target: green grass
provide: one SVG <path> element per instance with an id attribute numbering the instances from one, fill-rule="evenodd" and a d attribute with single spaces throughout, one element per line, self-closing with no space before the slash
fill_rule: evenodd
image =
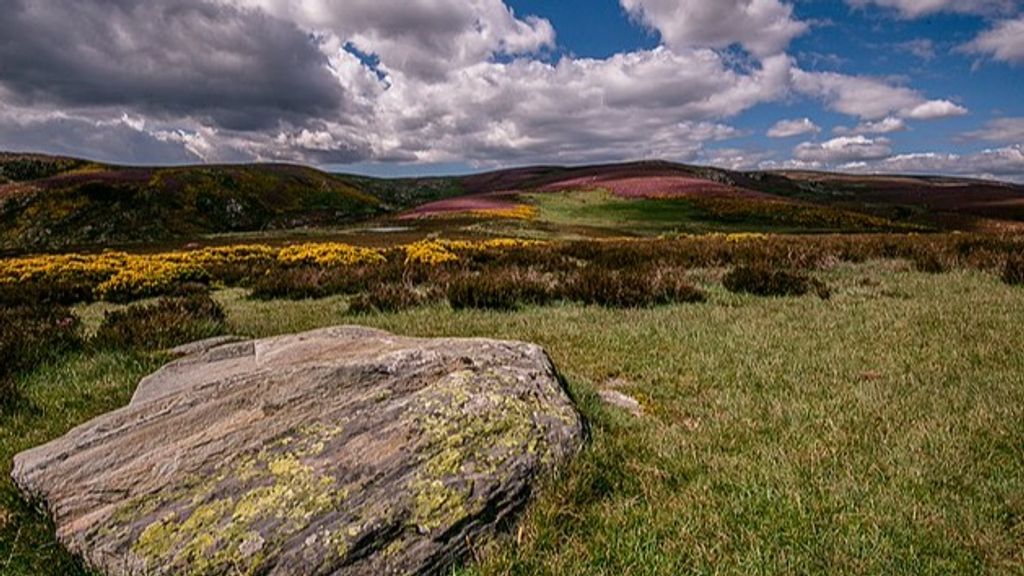
<path id="1" fill-rule="evenodd" d="M 525 195 L 529 202 L 538 208 L 537 222 L 561 228 L 568 226 L 580 226 L 619 231 L 628 231 L 632 234 L 653 235 L 669 232 L 688 232 L 707 231 L 706 227 L 701 225 L 701 213 L 688 203 L 680 200 L 636 199 L 624 199 L 606 192 L 594 191 L 579 192 L 541 193 Z"/>
<path id="2" fill-rule="evenodd" d="M 60 436 L 78 424 L 127 404 L 138 380 L 160 366 L 162 359 L 121 353 L 80 353 L 65 357 L 62 361 L 44 366 L 23 379 L 22 386 L 26 397 L 16 412 L 0 413 L 0 574 L 24 575 L 55 574 L 72 575 L 81 573 L 80 565 L 54 540 L 53 528 L 32 506 L 21 499 L 10 480 L 12 461 L 15 454 Z"/>
<path id="3" fill-rule="evenodd" d="M 591 440 L 582 455 L 530 505 L 520 528 L 479 552 L 479 561 L 464 567 L 465 574 L 778 574 L 801 573 L 886 574 L 1024 574 L 1024 292 L 981 272 L 923 275 L 898 262 L 874 262 L 863 265 L 843 265 L 822 275 L 833 288 L 833 298 L 764 299 L 729 294 L 717 284 L 721 269 L 693 273 L 709 292 L 709 303 L 623 311 L 571 305 L 527 309 L 513 314 L 475 311 L 457 312 L 441 306 L 394 314 L 349 317 L 344 298 L 299 302 L 251 303 L 240 290 L 218 293 L 237 333 L 259 336 L 343 323 L 360 323 L 411 335 L 483 336 L 526 340 L 544 344 L 566 377 L 590 425 Z M 5 468 L 16 451 L 56 436 L 77 423 L 127 401 L 132 383 L 157 365 L 157 359 L 112 355 L 80 355 L 31 375 L 24 384 L 37 408 L 3 420 L 0 443 Z M 15 498 L 7 480 L 2 481 L 0 518 L 9 517 L 0 533 L 0 573 L 73 572 L 47 533 L 50 528 Z M 597 402 L 595 392 L 612 381 L 642 401 L 647 415 L 639 420 Z"/>
<path id="4" fill-rule="evenodd" d="M 883 221 L 873 221 L 860 214 L 839 211 L 819 206 L 782 205 L 757 199 L 738 200 L 622 198 L 605 191 L 580 191 L 526 194 L 524 198 L 538 208 L 537 220 L 527 223 L 564 231 L 571 227 L 586 228 L 629 236 L 635 235 L 648 236 L 678 233 L 739 232 L 794 233 L 872 230 Z M 723 203 L 729 208 L 727 213 L 715 213 L 715 202 Z"/>

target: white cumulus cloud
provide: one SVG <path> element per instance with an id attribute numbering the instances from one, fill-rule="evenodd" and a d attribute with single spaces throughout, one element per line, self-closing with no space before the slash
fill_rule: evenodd
<path id="1" fill-rule="evenodd" d="M 961 47 L 961 51 L 972 54 L 986 55 L 996 60 L 1012 64 L 1024 64 L 1024 16 L 1016 19 L 999 22 L 990 29 L 983 32 L 971 42 Z"/>
<path id="2" fill-rule="evenodd" d="M 991 14 L 1007 12 L 1015 9 L 1015 0 L 847 0 L 848 5 L 861 8 L 871 5 L 896 10 L 903 18 L 917 18 L 941 12 L 949 12 L 971 14 Z"/>
<path id="3" fill-rule="evenodd" d="M 929 120 L 966 114 L 968 110 L 947 100 L 927 100 L 919 91 L 903 86 L 898 86 L 877 78 L 865 76 L 854 76 L 830 72 L 810 72 L 793 69 L 794 88 L 800 93 L 821 99 L 831 109 L 844 114 L 871 121 L 883 119 L 890 116 L 923 120 Z"/>
<path id="4" fill-rule="evenodd" d="M 621 4 L 631 15 L 660 33 L 664 42 L 674 49 L 698 47 L 724 48 L 734 44 L 740 45 L 756 56 L 763 57 L 777 54 L 785 50 L 791 41 L 808 30 L 809 25 L 794 18 L 792 5 L 778 0 L 620 0 Z"/>
<path id="5" fill-rule="evenodd" d="M 934 100 L 922 103 L 910 109 L 905 111 L 906 116 L 912 119 L 923 120 L 929 120 L 953 117 L 966 115 L 969 110 L 948 100 Z"/>
<path id="6" fill-rule="evenodd" d="M 821 128 L 807 117 L 802 119 L 782 120 L 773 125 L 767 132 L 767 136 L 774 138 L 786 138 L 810 134 L 816 134 L 821 132 Z"/>
<path id="7" fill-rule="evenodd" d="M 845 170 L 874 173 L 931 174 L 942 174 L 1024 182 L 1024 144 L 1000 148 L 988 149 L 968 154 L 942 153 L 917 153 L 896 155 L 878 161 L 857 163 L 839 167 Z"/>
<path id="8" fill-rule="evenodd" d="M 904 119 L 890 116 L 878 121 L 866 121 L 859 124 L 855 128 L 838 127 L 833 131 L 838 134 L 852 134 L 856 135 L 873 134 L 886 134 L 904 131 L 908 129 L 907 125 Z"/>
<path id="9" fill-rule="evenodd" d="M 964 134 L 968 138 L 995 142 L 1018 143 L 1024 142 L 1024 117 L 1009 117 L 1005 118 L 1001 118 L 990 121 L 981 129 Z"/>
<path id="10" fill-rule="evenodd" d="M 854 136 L 850 137 L 842 136 L 820 143 L 806 142 L 801 144 L 794 149 L 794 157 L 798 160 L 806 162 L 816 162 L 828 165 L 833 164 L 864 160 L 875 160 L 888 157 L 892 152 L 889 140 L 884 138 L 871 139 L 864 136 Z"/>

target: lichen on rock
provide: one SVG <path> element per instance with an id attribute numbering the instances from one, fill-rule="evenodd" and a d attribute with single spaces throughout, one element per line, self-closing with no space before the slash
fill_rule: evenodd
<path id="1" fill-rule="evenodd" d="M 340 433 L 340 427 L 317 424 L 273 442 L 255 455 L 238 457 L 215 469 L 205 484 L 191 485 L 162 500 L 162 507 L 181 505 L 180 511 L 158 518 L 144 528 L 132 548 L 132 552 L 141 559 L 146 571 L 164 567 L 214 572 L 229 568 L 231 572 L 255 573 L 266 555 L 278 549 L 316 515 L 341 506 L 349 492 L 328 474 L 319 474 L 301 459 L 316 457 L 324 451 L 324 443 Z M 225 498 L 218 498 L 217 494 L 232 494 Z"/>

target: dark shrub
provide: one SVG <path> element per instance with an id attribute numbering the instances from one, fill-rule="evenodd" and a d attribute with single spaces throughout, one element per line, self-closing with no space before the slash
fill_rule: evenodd
<path id="1" fill-rule="evenodd" d="M 914 253 L 911 259 L 913 263 L 915 270 L 926 273 L 935 274 L 939 274 L 949 272 L 953 265 L 952 257 L 935 249 L 922 248 Z"/>
<path id="2" fill-rule="evenodd" d="M 59 354 L 79 348 L 82 342 L 80 337 L 78 320 L 66 307 L 52 305 L 0 307 L 0 408 L 9 406 L 17 400 L 16 376 Z"/>
<path id="3" fill-rule="evenodd" d="M 830 294 L 826 284 L 799 273 L 782 270 L 776 270 L 761 266 L 741 266 L 733 269 L 723 278 L 723 284 L 730 292 L 739 293 L 746 293 L 761 296 L 799 296 L 807 294 L 813 290 L 822 298 L 828 298 Z"/>
<path id="4" fill-rule="evenodd" d="M 208 264 L 204 266 L 214 280 L 226 286 L 250 286 L 257 280 L 265 276 L 273 267 L 272 262 L 256 261 L 242 261 L 240 262 L 227 262 L 212 264 Z"/>
<path id="5" fill-rule="evenodd" d="M 68 305 L 93 301 L 93 289 L 96 282 L 92 279 L 63 274 L 29 281 L 13 283 L 0 283 L 0 305 L 15 306 L 33 306 L 41 304 Z"/>
<path id="6" fill-rule="evenodd" d="M 253 283 L 251 297 L 264 300 L 280 299 L 295 299 L 320 298 L 329 295 L 327 287 L 330 275 L 337 274 L 337 270 L 329 270 L 311 267 L 301 267 L 299 268 L 276 268 L 270 270 Z"/>
<path id="7" fill-rule="evenodd" d="M 1008 258 L 1004 266 L 1002 277 L 1004 282 L 1010 285 L 1024 285 L 1024 255 L 1018 254 Z"/>
<path id="8" fill-rule="evenodd" d="M 356 314 L 363 314 L 375 312 L 395 312 L 416 307 L 425 303 L 430 300 L 430 294 L 416 289 L 412 286 L 404 283 L 395 284 L 381 284 L 353 298 L 349 306 L 349 312 Z"/>
<path id="9" fill-rule="evenodd" d="M 195 294 L 181 297 L 165 297 L 153 304 L 137 305 L 121 310 L 107 313 L 93 340 L 94 345 L 100 348 L 114 348 L 156 350 L 173 347 L 182 344 L 224 334 L 226 330 L 225 314 L 220 305 L 206 294 Z"/>
<path id="10" fill-rule="evenodd" d="M 500 278 L 494 274 L 468 273 L 453 277 L 447 284 L 447 295 L 450 305 L 455 309 L 462 309 L 471 308 L 501 310 L 514 310 L 520 305 L 519 296 L 514 286 L 509 283 L 507 278 Z"/>
<path id="11" fill-rule="evenodd" d="M 665 269 L 652 266 L 617 270 L 594 265 L 590 265 L 577 273 L 568 290 L 571 299 L 587 304 L 595 304 L 608 307 L 629 308 L 648 307 L 662 304 L 700 302 L 706 300 L 703 292 L 686 282 L 679 270 Z"/>
<path id="12" fill-rule="evenodd" d="M 402 280 L 404 272 L 400 263 L 389 261 L 385 263 L 326 268 L 313 266 L 291 267 L 275 267 L 270 269 L 252 283 L 252 297 L 264 300 L 269 300 L 281 298 L 295 300 L 326 297 L 341 294 L 356 294 L 370 290 L 384 283 L 396 283 Z"/>
<path id="13" fill-rule="evenodd" d="M 575 267 L 575 260 L 567 255 L 555 245 L 543 244 L 538 244 L 507 249 L 490 249 L 477 252 L 471 252 L 462 258 L 468 262 L 468 267 L 474 270 L 493 269 L 507 267 L 528 268 L 551 272 L 563 271 Z"/>
<path id="14" fill-rule="evenodd" d="M 512 266 L 489 269 L 483 272 L 466 272 L 454 275 L 447 280 L 446 291 L 451 306 L 456 309 L 475 308 L 502 310 L 512 310 L 521 305 L 544 305 L 561 296 L 561 284 L 554 275 L 543 273 L 533 269 Z"/>
<path id="15" fill-rule="evenodd" d="M 211 292 L 211 288 L 209 285 L 200 283 L 184 283 L 175 286 L 169 289 L 165 296 L 172 298 L 182 298 L 196 296 L 209 296 Z"/>

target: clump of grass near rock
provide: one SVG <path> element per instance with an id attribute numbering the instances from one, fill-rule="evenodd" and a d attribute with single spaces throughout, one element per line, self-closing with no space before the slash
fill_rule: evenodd
<path id="1" fill-rule="evenodd" d="M 78 319 L 65 307 L 52 305 L 0 307 L 0 408 L 11 407 L 19 397 L 16 378 L 18 374 L 31 370 L 41 363 L 61 353 L 80 348 L 82 343 Z"/>
<path id="2" fill-rule="evenodd" d="M 829 289 L 823 282 L 800 273 L 786 270 L 774 269 L 763 266 L 739 266 L 732 269 L 723 279 L 723 284 L 728 291 L 735 293 L 743 293 L 766 297 L 781 296 L 802 296 L 814 291 L 820 298 L 827 299 L 831 295 Z"/>
<path id="3" fill-rule="evenodd" d="M 227 333 L 225 313 L 219 304 L 206 293 L 191 293 L 183 296 L 165 297 L 154 303 L 138 305 L 107 313 L 93 340 L 95 347 L 103 349 L 129 349 L 158 350 Z"/>

